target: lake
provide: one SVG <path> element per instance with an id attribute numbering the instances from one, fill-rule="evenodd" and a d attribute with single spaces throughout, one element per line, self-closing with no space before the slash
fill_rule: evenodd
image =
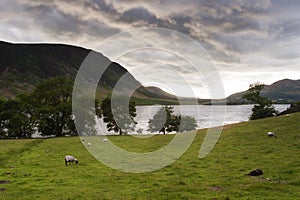
<path id="1" fill-rule="evenodd" d="M 223 125 L 236 123 L 244 121 L 248 121 L 250 116 L 252 112 L 253 105 L 225 105 L 227 106 L 219 105 L 174 105 L 174 113 L 176 114 L 187 115 L 191 116 L 195 118 L 198 126 L 197 129 L 208 128 Z M 143 134 L 149 134 L 148 130 L 148 122 L 158 110 L 162 106 L 158 105 L 152 106 L 137 106 L 137 116 L 135 119 L 138 123 L 136 126 L 136 130 L 141 129 Z M 291 105 L 287 104 L 274 104 L 274 108 L 280 112 L 285 110 Z M 98 124 L 103 128 L 103 121 Z M 104 128 L 101 129 L 104 130 Z"/>

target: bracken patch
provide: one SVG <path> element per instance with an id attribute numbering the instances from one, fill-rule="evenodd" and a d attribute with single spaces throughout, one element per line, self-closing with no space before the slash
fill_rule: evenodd
<path id="1" fill-rule="evenodd" d="M 8 180 L 0 180 L 0 184 L 7 184 L 11 182 Z"/>

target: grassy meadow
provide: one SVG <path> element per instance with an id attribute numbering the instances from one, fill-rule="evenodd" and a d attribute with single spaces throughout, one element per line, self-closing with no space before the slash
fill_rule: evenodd
<path id="1" fill-rule="evenodd" d="M 110 168 L 95 159 L 85 148 L 78 137 L 43 139 L 13 140 L 0 140 L 0 199 L 10 200 L 21 199 L 134 199 L 253 199 L 300 199 L 300 112 L 292 115 L 240 123 L 224 127 L 221 137 L 213 150 L 203 159 L 198 158 L 199 150 L 207 130 L 199 130 L 193 143 L 184 155 L 170 165 L 158 171 L 137 174 L 121 172 Z M 109 139 L 117 145 L 129 151 L 138 152 L 148 152 L 153 151 L 169 143 L 175 135 L 158 135 L 145 139 L 128 136 L 110 136 Z M 78 165 L 65 166 L 64 156 L 68 154 L 74 155 L 79 161 Z M 259 177 L 244 176 L 256 167 L 264 170 L 264 175 Z M 277 138 L 269 138 L 265 135 L 270 131 L 277 133 Z"/>

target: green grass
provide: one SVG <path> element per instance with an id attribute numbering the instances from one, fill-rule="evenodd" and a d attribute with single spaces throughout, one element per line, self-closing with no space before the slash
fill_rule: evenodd
<path id="1" fill-rule="evenodd" d="M 110 168 L 95 159 L 82 144 L 80 138 L 75 137 L 65 138 L 18 140 L 0 140 L 0 180 L 10 181 L 0 185 L 0 199 L 145 199 L 256 199 L 300 199 L 300 162 L 299 158 L 300 152 L 300 112 L 287 117 L 285 116 L 241 123 L 225 127 L 219 140 L 215 147 L 205 159 L 198 159 L 199 150 L 206 132 L 205 130 L 199 131 L 193 143 L 184 155 L 170 165 L 158 171 L 136 174 L 121 172 Z M 153 151 L 167 144 L 173 139 L 174 135 L 160 135 L 145 139 L 128 136 L 111 136 L 110 140 L 117 145 L 132 152 L 146 152 Z M 75 155 L 79 161 L 79 165 L 73 165 L 66 167 L 63 159 L 66 154 Z M 248 172 L 257 168 L 263 169 L 264 175 L 260 177 L 243 176 Z M 267 138 L 266 133 L 271 130 L 277 134 L 277 138 Z"/>

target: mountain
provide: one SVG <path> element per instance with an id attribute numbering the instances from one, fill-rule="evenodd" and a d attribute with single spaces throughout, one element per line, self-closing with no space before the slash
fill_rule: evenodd
<path id="1" fill-rule="evenodd" d="M 275 103 L 289 103 L 293 102 L 300 101 L 300 80 L 283 79 L 283 80 L 278 81 L 270 85 L 266 85 L 264 89 L 262 90 L 261 95 L 270 99 Z M 227 97 L 227 103 L 229 104 L 250 103 L 245 101 L 242 97 L 247 91 L 243 91 L 243 92 L 236 93 Z"/>
<path id="2" fill-rule="evenodd" d="M 278 101 L 278 102 L 282 101 L 289 102 L 296 101 L 300 101 L 300 80 L 297 80 L 285 79 L 276 82 L 269 86 L 265 87 L 263 91 L 262 90 L 262 95 L 267 97 L 273 100 L 274 101 Z"/>
<path id="3" fill-rule="evenodd" d="M 84 60 L 92 50 L 85 49 L 80 47 L 71 46 L 62 44 L 14 44 L 0 41 L 0 96 L 8 98 L 13 98 L 22 93 L 31 92 L 39 82 L 45 79 L 58 76 L 66 76 L 75 78 L 78 70 Z M 126 84 L 131 88 L 138 88 L 132 97 L 142 102 L 145 101 L 162 101 L 169 104 L 172 103 L 176 103 L 176 96 L 167 93 L 156 87 L 145 87 L 130 74 L 128 73 Z M 119 79 L 128 71 L 118 63 L 112 62 L 107 58 L 98 52 L 94 52 L 101 59 L 110 64 L 103 74 L 99 82 L 99 86 L 96 94 L 100 99 L 112 93 L 112 91 Z"/>

